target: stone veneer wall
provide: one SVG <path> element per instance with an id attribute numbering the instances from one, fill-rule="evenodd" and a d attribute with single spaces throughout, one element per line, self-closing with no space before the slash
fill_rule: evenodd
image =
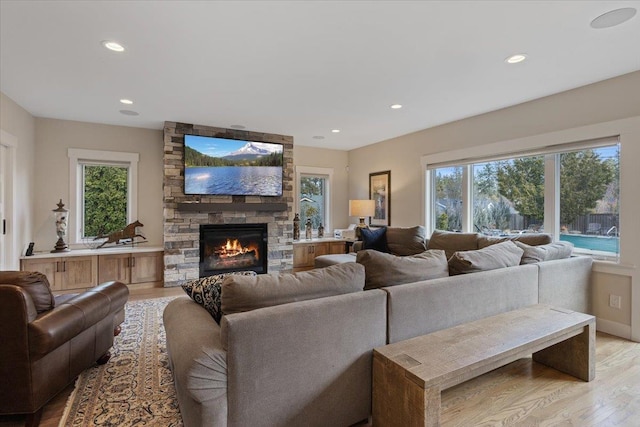
<path id="1" fill-rule="evenodd" d="M 164 236 L 164 279 L 165 287 L 177 286 L 188 280 L 199 278 L 199 225 L 205 224 L 267 223 L 269 236 L 268 245 L 268 273 L 291 271 L 293 267 L 293 229 L 292 225 L 294 169 L 293 164 L 293 137 L 281 135 L 172 122 L 164 122 L 164 176 L 163 180 Z M 284 145 L 283 195 L 279 197 L 237 196 L 197 196 L 184 194 L 184 134 L 229 138 L 261 142 L 273 142 Z M 221 211 L 207 211 L 206 203 L 219 203 L 242 204 L 242 209 L 236 211 L 232 206 Z M 286 211 L 268 211 L 260 209 L 261 204 L 286 203 Z M 201 203 L 204 209 L 196 212 L 179 209 L 179 203 Z"/>

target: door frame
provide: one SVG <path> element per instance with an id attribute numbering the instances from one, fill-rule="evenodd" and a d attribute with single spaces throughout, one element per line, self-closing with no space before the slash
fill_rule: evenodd
<path id="1" fill-rule="evenodd" d="M 4 237 L 4 247 L 1 255 L 0 266 L 5 269 L 19 269 L 19 257 L 20 251 L 17 245 L 15 229 L 16 211 L 15 197 L 16 191 L 16 159 L 17 137 L 1 129 L 0 130 L 0 143 L 5 149 L 6 158 L 4 160 L 3 169 L 6 165 L 4 196 L 5 213 L 4 214 L 7 224 L 7 233 Z"/>

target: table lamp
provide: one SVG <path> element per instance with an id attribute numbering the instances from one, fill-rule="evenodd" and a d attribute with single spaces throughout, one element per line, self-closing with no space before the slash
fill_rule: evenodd
<path id="1" fill-rule="evenodd" d="M 366 227 L 365 221 L 365 217 L 372 217 L 375 213 L 375 200 L 349 200 L 349 215 L 352 216 L 359 217 L 359 221 L 358 228 Z"/>

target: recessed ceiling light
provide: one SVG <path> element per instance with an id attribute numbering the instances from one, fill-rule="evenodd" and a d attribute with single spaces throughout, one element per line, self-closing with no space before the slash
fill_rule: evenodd
<path id="1" fill-rule="evenodd" d="M 123 46 L 116 42 L 112 41 L 104 40 L 106 41 L 102 41 L 102 45 L 106 48 L 113 51 L 118 52 L 122 52 L 126 49 Z"/>
<path id="2" fill-rule="evenodd" d="M 318 140 L 326 139 L 325 138 L 324 136 L 316 135 L 318 136 L 314 136 L 311 138 Z"/>
<path id="3" fill-rule="evenodd" d="M 341 131 L 338 129 L 332 129 L 331 132 L 334 133 L 338 133 Z"/>
<path id="4" fill-rule="evenodd" d="M 130 110 L 119 110 L 120 113 L 124 115 L 133 116 L 138 116 L 139 114 L 138 112 Z"/>
<path id="5" fill-rule="evenodd" d="M 389 107 L 392 109 L 401 109 L 402 107 L 402 105 L 400 104 L 393 104 Z"/>
<path id="6" fill-rule="evenodd" d="M 231 125 L 230 128 L 237 129 L 242 130 L 240 129 L 245 129 L 245 126 L 241 125 Z"/>
<path id="7" fill-rule="evenodd" d="M 516 54 L 514 55 L 510 56 L 504 60 L 508 63 L 510 64 L 514 64 L 522 62 L 527 58 L 527 55 L 525 54 Z"/>
<path id="8" fill-rule="evenodd" d="M 612 10 L 597 17 L 591 21 L 590 26 L 595 29 L 607 28 L 619 25 L 629 20 L 635 16 L 637 11 L 635 8 L 619 8 L 621 9 Z"/>
<path id="9" fill-rule="evenodd" d="M 128 105 L 132 105 L 133 103 L 133 101 L 128 99 L 120 99 L 120 103 Z"/>

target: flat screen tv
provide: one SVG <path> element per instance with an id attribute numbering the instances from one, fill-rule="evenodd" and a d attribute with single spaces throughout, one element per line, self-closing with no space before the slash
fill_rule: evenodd
<path id="1" fill-rule="evenodd" d="M 185 182 L 184 191 L 186 195 L 244 195 L 267 196 L 281 196 L 283 185 L 283 148 L 282 144 L 190 135 L 185 135 Z"/>

